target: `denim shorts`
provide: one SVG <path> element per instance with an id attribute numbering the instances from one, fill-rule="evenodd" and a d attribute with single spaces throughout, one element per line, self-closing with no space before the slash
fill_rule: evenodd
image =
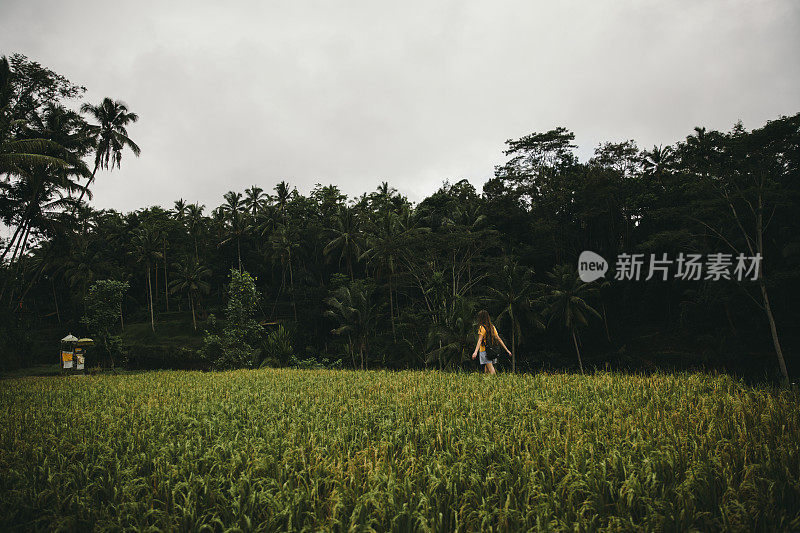
<path id="1" fill-rule="evenodd" d="M 487 355 L 485 351 L 481 351 L 480 350 L 479 355 L 480 364 L 484 364 L 491 363 L 496 364 L 497 360 L 498 359 L 491 360 L 487 359 Z"/>

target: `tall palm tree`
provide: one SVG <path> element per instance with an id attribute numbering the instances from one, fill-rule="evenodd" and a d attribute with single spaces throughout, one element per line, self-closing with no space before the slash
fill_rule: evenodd
<path id="1" fill-rule="evenodd" d="M 646 151 L 642 154 L 645 174 L 656 178 L 663 186 L 663 177 L 674 160 L 674 154 L 671 146 L 664 147 L 660 146 L 654 146 L 652 151 Z"/>
<path id="2" fill-rule="evenodd" d="M 95 151 L 94 169 L 78 200 L 80 202 L 94 180 L 98 168 L 113 170 L 114 166 L 120 167 L 123 151 L 127 146 L 136 157 L 140 155 L 142 149 L 128 136 L 127 126 L 138 121 L 138 114 L 129 111 L 126 103 L 106 97 L 98 106 L 86 103 L 81 106 L 81 112 L 89 114 L 97 123 L 88 127 L 87 134 L 94 139 Z"/>
<path id="3" fill-rule="evenodd" d="M 88 170 L 81 159 L 87 145 L 81 138 L 79 132 L 84 123 L 79 115 L 60 106 L 49 104 L 40 115 L 31 114 L 26 122 L 17 125 L 17 140 L 0 147 L 0 167 L 4 167 L 8 178 L 3 183 L 3 200 L 7 207 L 2 214 L 5 225 L 17 227 L 0 255 L 1 263 L 13 249 L 10 265 L 14 265 L 12 277 L 16 278 L 20 270 L 13 262 L 22 258 L 28 246 L 29 239 L 44 235 L 54 223 L 62 223 L 57 210 L 76 206 L 68 197 L 80 187 L 73 178 L 88 176 Z M 40 154 L 20 154 L 18 148 L 33 141 L 33 146 L 27 147 L 38 149 Z M 20 303 L 41 274 L 39 269 L 26 288 L 21 292 Z M 20 305 L 13 305 L 13 300 L 9 305 L 18 309 Z M 0 294 L 6 293 L 4 286 Z M 6 118 L 0 118 L 1 124 Z M 0 137 L 0 146 L 4 143 Z M 9 282 L 8 276 L 4 284 Z M 23 280 L 15 280 L 21 284 Z"/>
<path id="4" fill-rule="evenodd" d="M 572 338 L 582 374 L 583 369 L 577 337 L 578 328 L 588 326 L 588 317 L 593 316 L 602 319 L 601 315 L 586 302 L 586 298 L 597 289 L 592 283 L 586 283 L 580 280 L 574 268 L 569 265 L 558 265 L 548 275 L 550 282 L 542 284 L 543 298 L 548 304 L 546 312 L 549 317 L 548 326 L 555 323 L 568 331 Z"/>
<path id="5" fill-rule="evenodd" d="M 274 206 L 268 205 L 263 205 L 253 220 L 253 225 L 252 229 L 254 233 L 262 238 L 262 240 L 256 241 L 260 251 L 264 251 L 261 247 L 261 242 L 269 242 L 268 239 L 279 223 L 277 215 L 277 211 Z"/>
<path id="6" fill-rule="evenodd" d="M 242 199 L 242 193 L 231 191 L 229 191 L 223 195 L 225 201 L 220 207 L 224 213 L 229 214 L 235 212 L 240 212 L 245 208 L 244 203 Z"/>
<path id="7" fill-rule="evenodd" d="M 31 219 L 41 204 L 50 201 L 54 195 L 63 196 L 81 189 L 73 177 L 88 177 L 88 170 L 81 158 L 87 147 L 79 132 L 84 123 L 80 115 L 61 106 L 47 105 L 41 116 L 33 114 L 29 121 L 18 128 L 17 140 L 4 143 L 0 138 L 0 171 L 17 178 L 4 183 L 3 189 L 7 200 L 11 201 L 11 208 L 3 219 L 6 224 L 16 226 L 16 230 L 0 256 L 1 262 L 13 246 L 18 246 L 31 229 Z M 26 149 L 37 149 L 39 154 L 22 154 L 17 150 L 24 145 L 30 145 Z"/>
<path id="8" fill-rule="evenodd" d="M 243 203 L 245 209 L 249 212 L 252 217 L 254 217 L 259 213 L 262 208 L 267 196 L 261 188 L 254 185 L 245 190 L 245 197 Z"/>
<path id="9" fill-rule="evenodd" d="M 203 211 L 205 207 L 204 205 L 195 203 L 187 205 L 187 209 L 186 222 L 188 231 L 194 242 L 195 254 L 195 258 L 199 263 L 198 237 L 202 231 L 203 227 Z"/>
<path id="10" fill-rule="evenodd" d="M 377 204 L 377 210 L 380 214 L 391 209 L 392 205 L 392 201 L 398 193 L 397 189 L 389 185 L 388 182 L 385 181 L 380 183 L 375 192 L 370 195 L 375 204 Z"/>
<path id="11" fill-rule="evenodd" d="M 359 257 L 359 261 L 366 261 L 367 266 L 376 267 L 376 274 L 387 273 L 390 304 L 390 315 L 393 337 L 396 341 L 395 315 L 394 306 L 394 279 L 397 274 L 400 258 L 400 251 L 405 244 L 406 239 L 416 234 L 417 230 L 412 223 L 407 223 L 409 218 L 402 216 L 410 211 L 406 205 L 400 214 L 389 211 L 385 212 L 383 217 L 377 222 L 371 222 L 367 224 L 367 234 L 365 250 Z"/>
<path id="12" fill-rule="evenodd" d="M 180 221 L 184 221 L 187 211 L 188 206 L 186 202 L 181 198 L 181 199 L 174 201 L 174 211 L 176 218 Z"/>
<path id="13" fill-rule="evenodd" d="M 295 321 L 297 321 L 297 312 L 294 289 L 293 278 L 293 257 L 296 250 L 300 248 L 297 238 L 296 232 L 290 228 L 282 224 L 278 224 L 270 239 L 272 244 L 273 257 L 281 263 L 282 269 L 282 276 L 281 285 L 278 294 L 279 296 L 285 285 L 285 275 L 288 268 L 290 278 L 290 288 Z"/>
<path id="14" fill-rule="evenodd" d="M 242 272 L 241 249 L 240 243 L 242 236 L 248 232 L 249 228 L 249 221 L 244 217 L 245 207 L 245 203 L 242 199 L 242 194 L 230 191 L 224 194 L 225 203 L 220 208 L 225 217 L 225 227 L 228 237 L 223 240 L 222 244 L 236 240 L 237 248 L 238 266 L 238 270 Z"/>
<path id="15" fill-rule="evenodd" d="M 337 335 L 348 334 L 349 339 L 355 338 L 358 347 L 361 370 L 365 369 L 368 363 L 369 354 L 368 341 L 378 315 L 379 306 L 372 301 L 372 289 L 359 280 L 347 286 L 343 286 L 333 292 L 332 296 L 325 300 L 328 308 L 324 315 L 332 318 L 338 322 L 339 326 L 331 331 Z"/>
<path id="16" fill-rule="evenodd" d="M 286 216 L 286 208 L 291 197 L 295 190 L 290 190 L 289 184 L 284 181 L 280 181 L 274 189 L 277 194 L 272 199 L 276 208 L 281 216 L 283 221 L 285 222 Z"/>
<path id="17" fill-rule="evenodd" d="M 62 146 L 56 141 L 46 138 L 26 135 L 20 136 L 16 134 L 26 121 L 13 118 L 11 109 L 13 93 L 11 82 L 12 73 L 7 59 L 4 55 L 0 60 L 0 174 L 15 174 L 20 165 L 29 166 L 41 166 L 50 165 L 67 168 L 71 165 L 60 156 L 66 152 Z"/>
<path id="18" fill-rule="evenodd" d="M 340 268 L 342 260 L 346 261 L 350 275 L 351 281 L 354 279 L 353 258 L 357 260 L 361 257 L 362 243 L 362 234 L 360 230 L 358 218 L 354 210 L 346 207 L 341 207 L 334 219 L 334 227 L 330 228 L 329 232 L 331 237 L 323 252 L 326 257 L 332 256 L 338 251 L 338 260 Z"/>
<path id="19" fill-rule="evenodd" d="M 242 273 L 241 244 L 241 238 L 249 233 L 250 227 L 249 221 L 246 216 L 242 211 L 231 211 L 227 216 L 226 231 L 229 236 L 220 243 L 225 244 L 234 240 L 236 241 L 238 262 L 238 270 Z"/>
<path id="20" fill-rule="evenodd" d="M 70 247 L 70 253 L 63 266 L 63 271 L 64 277 L 68 282 L 71 289 L 75 290 L 79 293 L 81 302 L 85 297 L 89 288 L 96 278 L 95 268 L 98 262 L 98 253 L 92 249 L 90 240 L 81 235 Z"/>
<path id="21" fill-rule="evenodd" d="M 433 348 L 428 352 L 425 363 L 429 364 L 438 360 L 440 369 L 455 366 L 464 361 L 468 361 L 468 355 L 474 342 L 475 328 L 475 307 L 473 301 L 461 296 L 457 296 L 451 306 L 443 305 L 439 311 L 444 315 L 442 320 L 431 321 L 428 336 L 428 346 Z"/>
<path id="22" fill-rule="evenodd" d="M 154 323 L 154 318 L 153 295 L 151 279 L 151 270 L 155 265 L 156 261 L 161 257 L 159 237 L 158 233 L 148 227 L 141 227 L 136 230 L 132 239 L 133 252 L 137 261 L 145 263 L 146 268 L 147 292 L 151 321 L 151 329 L 155 332 Z"/>
<path id="23" fill-rule="evenodd" d="M 187 259 L 180 263 L 174 263 L 175 273 L 169 287 L 171 292 L 182 292 L 187 294 L 192 314 L 193 323 L 193 327 L 196 332 L 197 329 L 195 310 L 195 303 L 200 294 L 207 294 L 210 290 L 210 285 L 206 280 L 211 274 L 210 270 L 200 264 L 194 259 Z"/>
<path id="24" fill-rule="evenodd" d="M 499 276 L 499 287 L 488 286 L 489 300 L 499 305 L 501 310 L 496 320 L 499 324 L 506 322 L 510 325 L 512 336 L 511 340 L 512 348 L 512 371 L 515 371 L 516 355 L 516 344 L 522 341 L 522 325 L 524 320 L 530 319 L 536 328 L 544 328 L 543 324 L 533 312 L 530 299 L 532 294 L 533 283 L 530 277 L 533 271 L 527 271 L 523 273 L 516 262 L 510 261 L 503 266 Z"/>

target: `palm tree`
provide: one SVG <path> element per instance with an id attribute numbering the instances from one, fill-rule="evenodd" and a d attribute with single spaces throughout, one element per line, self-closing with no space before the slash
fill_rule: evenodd
<path id="1" fill-rule="evenodd" d="M 456 365 L 468 359 L 468 355 L 474 343 L 475 327 L 475 307 L 473 302 L 465 297 L 457 296 L 451 306 L 442 305 L 440 311 L 444 315 L 443 320 L 431 321 L 428 336 L 428 347 L 435 347 L 428 352 L 425 363 L 429 364 L 438 359 L 440 368 L 445 368 Z"/>
<path id="2" fill-rule="evenodd" d="M 260 251 L 264 251 L 261 248 L 261 243 L 268 239 L 277 226 L 278 222 L 276 209 L 270 205 L 264 205 L 259 211 L 253 220 L 253 232 L 263 238 L 257 242 Z"/>
<path id="3" fill-rule="evenodd" d="M 113 170 L 114 166 L 120 167 L 123 149 L 128 147 L 137 158 L 141 154 L 141 149 L 128 135 L 126 128 L 128 124 L 138 122 L 138 114 L 129 111 L 127 105 L 123 102 L 106 97 L 99 105 L 93 105 L 86 103 L 81 106 L 81 112 L 89 114 L 98 124 L 87 127 L 87 134 L 95 140 L 95 157 L 94 168 L 88 181 L 84 187 L 78 200 L 79 203 L 95 178 L 98 168 Z"/>
<path id="4" fill-rule="evenodd" d="M 120 167 L 123 149 L 127 147 L 138 157 L 141 151 L 139 147 L 128 136 L 126 128 L 127 124 L 138 121 L 138 115 L 129 111 L 124 103 L 106 98 L 97 106 L 86 104 L 81 107 L 81 112 L 87 113 L 94 118 L 98 124 L 85 127 L 85 136 L 89 138 L 94 146 L 95 156 L 94 168 L 85 186 L 81 187 L 81 193 L 70 214 L 74 214 L 78 206 L 82 203 L 83 197 L 87 194 L 99 168 L 109 169 L 113 170 L 113 166 Z M 36 282 L 43 271 L 41 267 L 21 295 L 20 303 L 30 289 Z M 79 174 L 85 177 L 88 173 L 88 170 Z M 53 158 L 53 164 L 58 165 L 57 158 Z M 4 159 L 0 156 L 0 170 Z M 53 248 L 48 246 L 47 253 L 51 252 Z M 0 141 L 2 141 L 2 134 L 0 134 Z M 47 264 L 46 260 L 40 264 Z"/>
<path id="5" fill-rule="evenodd" d="M 348 286 L 339 287 L 325 302 L 329 308 L 324 315 L 335 319 L 340 325 L 331 332 L 337 335 L 347 334 L 352 351 L 352 339 L 355 338 L 359 350 L 360 364 L 362 371 L 366 368 L 368 357 L 368 339 L 378 315 L 379 305 L 374 304 L 372 300 L 372 288 L 360 281 L 356 281 Z"/>
<path id="6" fill-rule="evenodd" d="M 29 122 L 18 128 L 21 134 L 16 140 L 4 142 L 0 137 L 0 172 L 15 176 L 15 180 L 4 183 L 2 187 L 11 208 L 4 218 L 7 225 L 16 225 L 16 230 L 0 256 L 1 262 L 14 245 L 17 249 L 30 232 L 32 217 L 42 204 L 51 201 L 53 196 L 62 196 L 77 191 L 81 187 L 71 178 L 88 176 L 88 169 L 80 158 L 86 150 L 86 143 L 78 133 L 84 123 L 79 115 L 61 106 L 48 105 L 41 116 L 33 115 Z M 18 151 L 22 149 L 38 150 L 38 154 L 25 154 Z"/>
<path id="7" fill-rule="evenodd" d="M 507 321 L 511 328 L 512 336 L 511 340 L 512 348 L 512 371 L 515 371 L 517 341 L 522 342 L 522 324 L 524 319 L 529 318 L 537 328 L 543 328 L 544 326 L 538 317 L 534 315 L 531 305 L 530 299 L 532 292 L 533 284 L 530 278 L 532 270 L 521 273 L 518 264 L 513 261 L 505 263 L 500 273 L 500 288 L 488 286 L 489 299 L 500 306 L 501 310 L 496 320 L 499 323 Z"/>
<path id="8" fill-rule="evenodd" d="M 354 210 L 346 207 L 341 207 L 334 219 L 334 227 L 329 230 L 331 238 L 323 250 L 324 256 L 330 256 L 339 250 L 338 259 L 340 268 L 342 260 L 346 260 L 351 280 L 351 282 L 354 278 L 353 263 L 353 256 L 358 260 L 361 256 L 362 243 L 361 245 L 362 235 L 359 226 L 359 222 Z"/>
<path id="9" fill-rule="evenodd" d="M 288 183 L 284 181 L 280 181 L 274 189 L 277 194 L 272 199 L 277 210 L 280 214 L 285 224 L 286 217 L 286 208 L 291 197 L 297 191 L 293 189 L 291 191 Z"/>
<path id="10" fill-rule="evenodd" d="M 64 272 L 64 278 L 68 281 L 70 288 L 78 291 L 81 301 L 85 298 L 89 288 L 96 278 L 95 270 L 98 260 L 98 254 L 93 250 L 90 241 L 81 235 L 77 240 L 70 248 L 70 254 L 65 262 L 63 266 Z"/>
<path id="11" fill-rule="evenodd" d="M 262 208 L 267 196 L 261 188 L 254 185 L 245 190 L 245 198 L 243 202 L 244 208 L 249 212 L 251 216 L 255 217 Z"/>
<path id="12" fill-rule="evenodd" d="M 246 234 L 249 230 L 249 223 L 244 214 L 245 204 L 242 200 L 242 194 L 230 191 L 224 195 L 225 203 L 220 208 L 225 217 L 225 226 L 228 237 L 221 242 L 222 245 L 235 239 L 237 246 L 238 270 L 242 272 L 241 249 L 240 242 L 242 236 Z"/>
<path id="13" fill-rule="evenodd" d="M 141 227 L 136 230 L 132 239 L 132 244 L 134 248 L 134 254 L 138 262 L 144 262 L 146 267 L 147 289 L 147 294 L 151 319 L 151 328 L 154 332 L 154 319 L 153 296 L 151 277 L 151 268 L 154 266 L 157 259 L 161 258 L 161 253 L 159 250 L 159 236 L 157 232 L 147 227 Z"/>
<path id="14" fill-rule="evenodd" d="M 377 206 L 377 211 L 381 214 L 391 209 L 392 200 L 394 199 L 398 192 L 396 188 L 389 186 L 388 182 L 385 181 L 380 183 L 375 192 L 370 195 L 371 198 Z"/>
<path id="15" fill-rule="evenodd" d="M 394 308 L 394 279 L 397 273 L 400 250 L 405 244 L 405 239 L 415 234 L 417 229 L 411 224 L 404 224 L 404 219 L 402 215 L 387 210 L 378 223 L 367 223 L 367 230 L 366 249 L 359 257 L 359 261 L 364 260 L 368 266 L 376 266 L 376 275 L 384 271 L 388 273 L 388 286 L 390 302 L 390 315 L 393 337 L 396 341 L 395 315 Z M 406 214 L 410 211 L 405 205 L 401 213 Z"/>
<path id="16" fill-rule="evenodd" d="M 201 232 L 203 228 L 203 211 L 205 206 L 195 203 L 187 205 L 187 213 L 186 222 L 189 233 L 192 237 L 194 244 L 196 261 L 199 262 L 198 241 L 198 236 Z"/>
<path id="17" fill-rule="evenodd" d="M 243 212 L 239 211 L 233 211 L 228 215 L 227 224 L 226 226 L 229 237 L 223 240 L 221 244 L 225 244 L 235 239 L 237 247 L 238 269 L 242 273 L 241 244 L 241 238 L 249 232 L 250 228 L 249 222 Z"/>
<path id="18" fill-rule="evenodd" d="M 184 221 L 187 211 L 188 206 L 182 198 L 174 202 L 174 211 L 176 216 L 179 221 Z"/>
<path id="19" fill-rule="evenodd" d="M 200 294 L 207 294 L 210 290 L 210 285 L 206 280 L 211 274 L 210 270 L 201 265 L 194 259 L 187 259 L 180 263 L 174 263 L 175 274 L 170 285 L 171 293 L 182 292 L 187 294 L 192 314 L 193 323 L 193 327 L 195 331 L 197 330 L 195 310 L 195 303 Z"/>
<path id="20" fill-rule="evenodd" d="M 296 232 L 290 228 L 282 224 L 278 224 L 270 239 L 272 244 L 272 249 L 274 254 L 274 258 L 280 261 L 282 267 L 282 276 L 281 285 L 277 295 L 279 296 L 285 285 L 285 275 L 288 268 L 290 279 L 290 287 L 295 321 L 297 321 L 297 312 L 294 289 L 293 278 L 293 267 L 292 260 L 294 251 L 301 247 L 297 240 Z"/>
<path id="21" fill-rule="evenodd" d="M 17 241 L 7 266 L 6 274 L 0 292 L 0 301 L 2 301 L 9 285 L 13 288 L 9 293 L 9 306 L 18 308 L 28 290 L 18 293 L 17 289 L 21 286 L 24 279 L 25 271 L 43 267 L 42 259 L 38 257 L 34 260 L 26 255 L 27 251 L 34 249 L 36 244 L 29 245 L 29 241 L 43 242 L 47 247 L 48 241 L 71 226 L 70 221 L 63 216 L 63 208 L 72 206 L 74 199 L 63 195 L 62 191 L 55 184 L 49 183 L 38 199 L 28 207 L 27 221 L 25 230 Z M 18 303 L 14 306 L 14 298 L 15 292 L 22 295 Z"/>
<path id="22" fill-rule="evenodd" d="M 244 209 L 244 204 L 242 200 L 242 193 L 238 193 L 233 191 L 229 191 L 223 195 L 225 201 L 220 207 L 224 213 L 229 214 L 236 212 L 239 212 Z"/>
<path id="23" fill-rule="evenodd" d="M 87 146 L 78 133 L 84 123 L 79 115 L 60 106 L 50 104 L 46 106 L 41 115 L 31 114 L 27 122 L 17 125 L 17 140 L 4 142 L 0 137 L 0 167 L 4 167 L 9 177 L 0 189 L 4 192 L 2 200 L 7 207 L 2 211 L 3 221 L 7 226 L 16 226 L 16 230 L 0 255 L 0 263 L 13 251 L 9 264 L 13 266 L 13 278 L 19 273 L 19 265 L 13 264 L 23 257 L 29 241 L 50 232 L 54 224 L 62 224 L 59 209 L 77 206 L 68 195 L 81 187 L 72 178 L 88 175 L 88 170 L 80 157 Z M 39 270 L 25 290 L 21 292 L 20 303 L 42 272 Z M 19 148 L 29 145 L 26 149 L 38 149 L 40 154 L 21 154 Z M 5 294 L 5 285 L 10 281 L 7 277 L 0 295 Z M 0 130 L 5 119 L 0 116 Z"/>
<path id="24" fill-rule="evenodd" d="M 664 147 L 660 146 L 654 146 L 652 151 L 646 151 L 642 154 L 645 174 L 654 177 L 663 185 L 663 177 L 674 160 L 674 154 L 671 146 Z"/>
<path id="25" fill-rule="evenodd" d="M 11 82 L 11 70 L 7 59 L 4 55 L 0 60 L 0 174 L 16 174 L 20 165 L 29 167 L 50 165 L 65 168 L 72 165 L 61 157 L 69 153 L 58 142 L 50 139 L 36 136 L 16 136 L 14 132 L 20 130 L 25 121 L 16 119 L 12 115 L 11 109 L 13 93 Z"/>
<path id="26" fill-rule="evenodd" d="M 551 281 L 540 286 L 544 292 L 543 298 L 548 304 L 546 312 L 549 317 L 548 326 L 555 322 L 568 331 L 572 338 L 582 374 L 583 368 L 577 338 L 577 332 L 579 328 L 587 326 L 589 316 L 601 317 L 599 313 L 586 302 L 585 298 L 597 290 L 593 284 L 581 281 L 574 269 L 568 265 L 557 265 L 552 272 L 548 273 L 548 277 Z"/>

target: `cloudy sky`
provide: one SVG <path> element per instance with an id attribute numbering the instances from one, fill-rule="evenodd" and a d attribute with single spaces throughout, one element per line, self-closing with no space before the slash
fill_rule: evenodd
<path id="1" fill-rule="evenodd" d="M 372 190 L 385 179 L 415 202 L 434 191 L 445 180 L 469 179 L 479 190 L 503 158 L 504 140 L 563 125 L 575 132 L 581 160 L 588 159 L 598 142 L 633 138 L 642 147 L 681 140 L 697 125 L 727 130 L 740 118 L 749 129 L 768 120 L 800 111 L 800 1 L 749 1 L 484 1 L 394 1 L 126 2 L 3 0 L 0 10 L 0 54 L 20 52 L 89 89 L 84 99 L 94 104 L 106 96 L 125 101 L 142 119 L 128 130 L 143 150 L 140 158 L 124 155 L 122 170 L 98 175 L 93 205 L 128 210 L 149 205 L 171 206 L 178 197 L 216 207 L 223 193 L 256 184 L 269 191 L 283 178 L 306 194 L 315 183 L 334 183 L 351 196 Z"/>

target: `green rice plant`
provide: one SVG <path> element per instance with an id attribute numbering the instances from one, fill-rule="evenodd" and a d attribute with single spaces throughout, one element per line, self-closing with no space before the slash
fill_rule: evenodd
<path id="1" fill-rule="evenodd" d="M 800 417 L 797 392 L 745 384 L 729 377 L 700 374 L 554 374 L 485 376 L 465 373 L 313 370 L 281 368 L 214 373 L 171 371 L 136 374 L 29 378 L 0 380 L 0 531 L 33 529 L 221 531 L 225 530 L 440 531 L 517 531 L 521 530 L 642 531 L 683 530 L 800 531 Z"/>

